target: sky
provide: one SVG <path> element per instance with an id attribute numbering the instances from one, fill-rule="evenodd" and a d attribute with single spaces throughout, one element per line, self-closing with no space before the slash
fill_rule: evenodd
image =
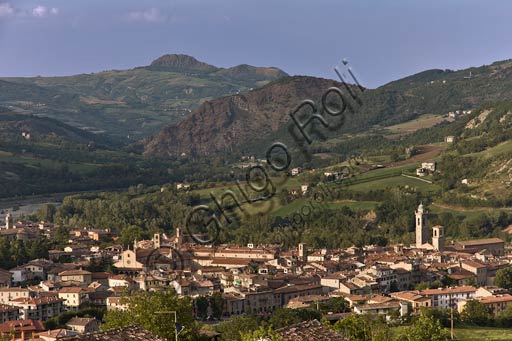
<path id="1" fill-rule="evenodd" d="M 512 58 L 512 1 L 434 0 L 256 0 L 0 0 L 0 77 L 15 76 L 54 76 L 96 72 L 114 69 L 124 69 L 147 65 L 162 54 L 173 53 L 189 54 L 204 62 L 222 67 L 249 64 L 257 66 L 276 66 L 293 75 L 308 75 L 329 78 L 336 78 L 333 68 L 346 58 L 363 86 L 376 87 L 393 80 L 432 68 L 457 69 L 488 64 L 500 60 Z"/>

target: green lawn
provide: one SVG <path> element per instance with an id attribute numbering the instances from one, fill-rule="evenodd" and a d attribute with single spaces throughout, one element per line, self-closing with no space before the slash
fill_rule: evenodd
<path id="1" fill-rule="evenodd" d="M 476 328 L 471 327 L 469 328 L 454 328 L 454 335 L 456 340 L 476 341 L 491 340 L 512 340 L 512 329 L 502 328 L 484 328 L 480 327 Z"/>
<path id="2" fill-rule="evenodd" d="M 480 152 L 466 154 L 465 156 L 482 156 L 486 158 L 494 157 L 494 156 L 508 152 L 512 152 L 512 140 L 508 140 L 510 141 L 503 142 L 493 147 L 492 147 Z"/>
<path id="3" fill-rule="evenodd" d="M 425 114 L 416 119 L 395 125 L 386 127 L 389 132 L 394 134 L 399 133 L 403 134 L 406 133 L 410 133 L 422 128 L 426 128 L 431 127 L 447 119 L 441 116 L 429 114 Z"/>
<path id="4" fill-rule="evenodd" d="M 399 175 L 386 178 L 378 178 L 374 180 L 364 181 L 366 182 L 357 183 L 348 187 L 349 189 L 353 190 L 366 192 L 367 191 L 379 189 L 385 189 L 389 187 L 406 186 L 411 188 L 415 188 L 419 191 L 424 192 L 433 192 L 438 190 L 440 188 L 435 184 L 431 184 L 417 179 L 413 179 Z M 358 176 L 357 179 L 361 179 Z"/>

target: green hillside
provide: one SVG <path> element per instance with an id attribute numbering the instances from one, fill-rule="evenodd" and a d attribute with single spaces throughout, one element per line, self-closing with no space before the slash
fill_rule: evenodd
<path id="1" fill-rule="evenodd" d="M 198 61 L 192 57 L 180 55 L 166 55 L 154 61 L 150 66 L 124 70 L 114 70 L 97 73 L 60 77 L 6 78 L 0 79 L 0 104 L 20 113 L 28 113 L 56 118 L 68 124 L 92 132 L 102 132 L 135 140 L 153 133 L 166 124 L 179 121 L 202 102 L 209 99 L 244 91 L 263 85 L 269 81 L 287 75 L 277 68 L 261 68 L 249 66 L 239 66 L 227 69 L 218 68 Z"/>

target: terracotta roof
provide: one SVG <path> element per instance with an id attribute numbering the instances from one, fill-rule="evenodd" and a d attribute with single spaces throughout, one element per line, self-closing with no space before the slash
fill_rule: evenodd
<path id="1" fill-rule="evenodd" d="M 96 318 L 92 317 L 93 318 L 79 317 L 75 317 L 66 323 L 66 325 L 73 326 L 86 326 L 90 323 L 96 320 Z"/>
<path id="2" fill-rule="evenodd" d="M 61 272 L 57 275 L 62 276 L 68 276 L 85 275 L 91 275 L 91 272 L 83 270 L 67 270 L 62 272 Z"/>
<path id="3" fill-rule="evenodd" d="M 93 272 L 91 275 L 91 276 L 93 280 L 98 279 L 105 279 L 109 278 L 110 274 L 111 273 L 105 272 Z"/>
<path id="4" fill-rule="evenodd" d="M 474 298 L 481 302 L 485 304 L 488 304 L 502 302 L 508 302 L 512 301 L 512 295 L 508 294 L 506 294 L 502 295 L 492 296 L 480 298 Z"/>
<path id="5" fill-rule="evenodd" d="M 158 336 L 140 327 L 136 326 L 131 326 L 122 328 L 114 329 L 102 332 L 92 333 L 83 334 L 71 337 L 67 337 L 60 339 L 63 341 L 69 340 L 80 341 L 123 341 L 127 340 L 136 341 L 165 341 L 165 339 Z"/>
<path id="6" fill-rule="evenodd" d="M 60 339 L 67 336 L 74 336 L 78 334 L 78 332 L 72 330 L 66 329 L 57 329 L 53 330 L 50 330 L 38 333 L 37 336 L 42 336 L 51 337 L 56 339 Z"/>
<path id="7" fill-rule="evenodd" d="M 477 246 L 485 244 L 504 243 L 504 242 L 502 239 L 498 238 L 488 238 L 486 239 L 477 239 L 475 240 L 461 241 L 457 243 L 464 246 Z"/>
<path id="8" fill-rule="evenodd" d="M 82 292 L 83 288 L 79 287 L 64 287 L 59 290 L 59 294 L 62 293 L 78 293 Z"/>
<path id="9" fill-rule="evenodd" d="M 4 333 L 8 333 L 13 330 L 20 331 L 34 331 L 38 332 L 44 330 L 44 327 L 41 321 L 37 320 L 25 319 L 27 320 L 22 320 L 10 321 L 0 324 L 0 332 Z"/>
<path id="10" fill-rule="evenodd" d="M 480 263 L 470 260 L 466 260 L 468 259 L 464 260 L 463 259 L 462 263 L 468 265 L 472 267 L 479 268 L 484 268 L 487 266 Z"/>
<path id="11" fill-rule="evenodd" d="M 477 288 L 476 288 L 472 286 L 460 286 L 458 287 L 452 287 L 433 289 L 428 289 L 419 291 L 420 294 L 425 295 L 433 295 L 446 294 L 467 293 L 472 292 L 476 292 Z"/>
<path id="12" fill-rule="evenodd" d="M 349 339 L 345 338 L 340 334 L 323 325 L 317 320 L 313 320 L 311 321 L 306 321 L 287 327 L 275 330 L 276 332 L 282 336 L 286 341 L 309 341 L 313 340 L 332 341 L 345 341 Z"/>

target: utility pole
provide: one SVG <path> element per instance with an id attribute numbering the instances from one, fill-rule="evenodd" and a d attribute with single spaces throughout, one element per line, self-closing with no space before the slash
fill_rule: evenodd
<path id="1" fill-rule="evenodd" d="M 451 336 L 451 340 L 455 339 L 454 338 L 454 331 L 453 326 L 454 328 L 453 313 L 453 307 L 451 307 L 451 316 L 450 320 L 451 324 L 451 328 L 450 332 Z"/>
<path id="2" fill-rule="evenodd" d="M 454 325 L 453 316 L 453 305 L 452 296 L 450 292 L 450 301 L 449 299 L 450 305 L 451 316 L 450 319 L 450 332 L 451 340 L 454 340 L 454 328 L 453 330 Z"/>
<path id="3" fill-rule="evenodd" d="M 154 313 L 157 314 L 173 314 L 174 316 L 175 337 L 175 341 L 178 341 L 178 336 L 181 331 L 183 331 L 184 327 L 184 326 L 179 325 L 177 322 L 177 312 L 175 311 L 158 311 Z M 179 327 L 181 328 L 178 328 Z"/>

